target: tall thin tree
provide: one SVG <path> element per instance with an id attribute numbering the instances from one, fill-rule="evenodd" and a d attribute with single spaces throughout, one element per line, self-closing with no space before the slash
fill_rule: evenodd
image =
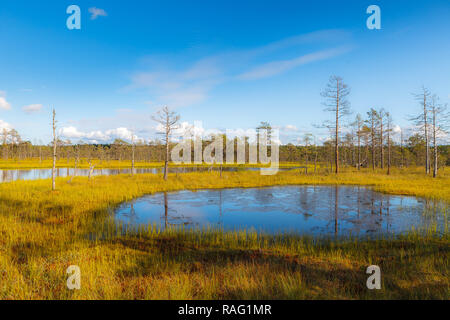
<path id="1" fill-rule="evenodd" d="M 430 163 L 429 140 L 429 134 L 428 130 L 429 126 L 429 102 L 431 94 L 429 90 L 426 87 L 422 86 L 421 92 L 417 94 L 414 94 L 416 100 L 418 100 L 421 106 L 421 113 L 418 115 L 411 118 L 411 119 L 418 128 L 423 131 L 423 138 L 425 142 L 425 165 L 426 173 L 429 174 L 430 172 Z"/>
<path id="2" fill-rule="evenodd" d="M 131 141 L 132 157 L 132 163 L 131 174 L 134 175 L 135 173 L 135 148 L 134 135 L 134 131 L 132 131 L 131 134 Z"/>
<path id="3" fill-rule="evenodd" d="M 386 112 L 385 116 L 386 118 L 386 123 L 387 127 L 386 132 L 387 137 L 388 157 L 387 164 L 388 168 L 387 170 L 387 174 L 390 175 L 391 171 L 391 162 L 392 158 L 391 151 L 391 142 L 392 122 L 392 118 L 389 112 Z"/>
<path id="4" fill-rule="evenodd" d="M 376 142 L 376 131 L 378 118 L 378 114 L 376 110 L 372 108 L 371 108 L 369 112 L 367 112 L 368 118 L 367 122 L 370 128 L 371 142 L 372 165 L 372 169 L 375 170 L 376 164 L 375 152 Z"/>
<path id="5" fill-rule="evenodd" d="M 55 109 L 53 109 L 52 115 L 52 119 L 53 139 L 53 155 L 52 174 L 52 189 L 53 191 L 56 190 L 56 184 L 55 180 L 56 174 L 56 163 L 57 149 L 57 145 L 56 126 L 56 113 Z"/>
<path id="6" fill-rule="evenodd" d="M 447 110 L 447 105 L 439 104 L 439 99 L 435 94 L 431 98 L 430 107 L 432 122 L 431 126 L 432 130 L 433 146 L 433 177 L 435 178 L 437 177 L 439 164 L 438 157 L 438 142 L 437 144 L 438 135 L 448 133 L 448 129 L 449 125 L 448 123 L 449 117 Z"/>
<path id="7" fill-rule="evenodd" d="M 404 166 L 404 153 L 403 142 L 404 144 L 403 137 L 403 130 L 400 126 L 400 144 L 401 160 L 400 167 L 403 168 Z"/>
<path id="8" fill-rule="evenodd" d="M 364 122 L 361 115 L 359 114 L 357 114 L 355 120 L 352 124 L 356 130 L 357 140 L 357 158 L 358 160 L 357 165 L 357 169 L 360 170 L 361 164 L 361 138 L 363 134 L 362 129 Z"/>
<path id="9" fill-rule="evenodd" d="M 384 121 L 386 116 L 386 112 L 383 108 L 378 111 L 379 135 L 380 143 L 379 147 L 380 149 L 380 165 L 381 169 L 384 169 L 385 156 L 384 153 L 384 140 L 385 132 Z"/>
<path id="10" fill-rule="evenodd" d="M 339 138 L 341 122 L 341 119 L 345 116 L 350 114 L 350 104 L 348 100 L 348 97 L 350 93 L 350 88 L 346 85 L 341 77 L 337 76 L 331 76 L 325 88 L 321 94 L 325 99 L 324 104 L 326 107 L 325 111 L 333 112 L 334 116 L 334 120 L 331 122 L 327 122 L 326 125 L 327 126 L 334 131 L 334 149 L 335 153 L 334 157 L 335 167 L 335 173 L 338 174 L 339 172 Z"/>
<path id="11" fill-rule="evenodd" d="M 164 180 L 168 180 L 168 167 L 170 151 L 170 138 L 174 130 L 178 128 L 178 123 L 180 119 L 179 115 L 172 111 L 166 106 L 165 106 L 157 112 L 156 115 L 152 116 L 152 119 L 157 122 L 161 125 L 161 130 L 164 135 L 165 148 L 164 169 Z"/>

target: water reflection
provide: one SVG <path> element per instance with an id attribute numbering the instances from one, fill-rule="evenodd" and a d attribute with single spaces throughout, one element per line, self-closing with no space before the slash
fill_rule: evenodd
<path id="1" fill-rule="evenodd" d="M 396 196 L 381 194 L 364 187 L 332 186 L 286 186 L 269 188 L 243 189 L 206 190 L 196 192 L 186 191 L 151 195 L 122 205 L 116 210 L 115 219 L 130 225 L 149 224 L 157 224 L 163 227 L 183 225 L 188 228 L 209 226 L 232 230 L 245 228 L 274 233 L 288 231 L 304 234 L 349 235 L 369 235 L 385 233 L 398 233 L 431 226 L 436 226 L 442 229 L 448 222 L 448 218 L 440 212 L 444 205 L 438 202 L 433 203 L 412 197 Z M 131 220 L 128 215 L 131 207 L 134 213 Z"/>
<path id="2" fill-rule="evenodd" d="M 0 170 L 0 183 L 5 182 L 9 182 L 19 180 L 30 180 L 47 179 L 51 178 L 51 169 L 16 169 L 12 170 Z M 59 168 L 56 169 L 56 177 L 89 176 L 90 169 Z M 169 173 L 185 173 L 194 172 L 217 171 L 221 170 L 220 168 L 198 167 L 169 167 Z M 124 168 L 120 169 L 94 169 L 91 176 L 109 175 L 128 174 L 132 173 L 131 168 Z M 154 167 L 152 168 L 134 168 L 134 174 L 141 174 L 148 173 L 155 174 L 161 174 L 163 169 Z M 221 169 L 224 171 L 233 172 L 238 171 L 255 171 L 260 169 L 258 168 L 225 167 Z M 287 169 L 279 169 L 283 171 Z"/>

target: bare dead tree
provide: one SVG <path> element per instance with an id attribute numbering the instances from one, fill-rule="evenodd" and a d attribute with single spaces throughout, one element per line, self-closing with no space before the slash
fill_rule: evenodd
<path id="1" fill-rule="evenodd" d="M 335 168 L 335 173 L 338 174 L 339 172 L 339 144 L 340 124 L 340 120 L 345 116 L 350 115 L 350 104 L 347 98 L 350 93 L 350 88 L 344 83 L 342 78 L 338 76 L 331 76 L 327 85 L 323 92 L 321 94 L 323 98 L 325 98 L 324 104 L 326 107 L 325 111 L 334 112 L 334 121 L 325 123 L 325 125 L 333 130 L 334 134 Z"/>
<path id="2" fill-rule="evenodd" d="M 429 135 L 428 131 L 429 123 L 429 116 L 428 112 L 429 108 L 429 102 L 431 94 L 429 90 L 422 85 L 421 93 L 417 94 L 414 94 L 416 100 L 418 100 L 422 108 L 422 110 L 420 114 L 416 116 L 411 117 L 410 119 L 417 127 L 418 125 L 419 130 L 423 130 L 423 136 L 425 143 L 425 163 L 426 173 L 429 174 L 430 172 L 430 164 L 429 141 Z"/>
<path id="3" fill-rule="evenodd" d="M 305 173 L 307 176 L 308 172 L 308 167 L 309 151 L 311 144 L 311 143 L 313 139 L 313 135 L 310 133 L 306 133 L 304 136 L 303 141 L 304 139 L 305 162 Z"/>
<path id="4" fill-rule="evenodd" d="M 52 115 L 52 119 L 53 139 L 53 156 L 52 175 L 52 189 L 53 191 L 56 190 L 56 185 L 55 181 L 56 173 L 56 163 L 57 149 L 57 145 L 56 126 L 56 119 L 55 121 L 56 114 L 55 109 L 53 109 Z"/>
<path id="5" fill-rule="evenodd" d="M 360 170 L 361 164 L 361 138 L 363 134 L 362 132 L 362 128 L 364 124 L 364 122 L 360 114 L 357 114 L 355 120 L 352 124 L 352 126 L 356 129 L 357 141 L 357 156 L 358 160 L 357 165 L 357 169 Z"/>
<path id="6" fill-rule="evenodd" d="M 41 165 L 42 162 L 42 143 L 43 142 L 39 141 L 39 148 L 38 146 L 39 150 L 39 161 Z"/>
<path id="7" fill-rule="evenodd" d="M 6 160 L 8 160 L 9 155 L 8 154 L 8 145 L 9 131 L 7 128 L 3 128 L 2 133 L 2 144 L 3 158 Z"/>
<path id="8" fill-rule="evenodd" d="M 391 171 L 391 142 L 392 122 L 392 118 L 389 112 L 386 112 L 385 116 L 386 118 L 386 122 L 387 128 L 386 132 L 387 136 L 388 152 L 388 159 L 387 164 L 388 168 L 387 171 L 387 175 L 390 175 Z"/>
<path id="9" fill-rule="evenodd" d="M 131 134 L 131 140 L 132 156 L 132 163 L 131 174 L 134 175 L 135 173 L 135 150 L 134 135 L 134 131 L 132 131 Z"/>
<path id="10" fill-rule="evenodd" d="M 401 160 L 400 167 L 403 168 L 404 164 L 404 153 L 403 142 L 404 144 L 403 137 L 403 130 L 400 126 L 400 144 Z"/>
<path id="11" fill-rule="evenodd" d="M 376 134 L 377 122 L 379 117 L 377 111 L 372 108 L 371 108 L 369 112 L 367 112 L 368 118 L 367 122 L 368 122 L 370 128 L 371 142 L 372 163 L 372 169 L 375 170 L 376 163 L 374 162 L 376 161 L 375 154 L 376 138 Z"/>
<path id="12" fill-rule="evenodd" d="M 317 166 L 318 156 L 317 147 L 316 136 L 313 136 L 314 140 L 314 174 L 316 174 L 317 170 Z"/>
<path id="13" fill-rule="evenodd" d="M 170 150 L 170 138 L 174 130 L 178 128 L 178 123 L 180 119 L 179 115 L 172 111 L 166 106 L 165 106 L 157 112 L 152 118 L 155 121 L 161 125 L 164 136 L 165 148 L 165 155 L 164 176 L 164 180 L 168 180 L 168 166 Z"/>
<path id="14" fill-rule="evenodd" d="M 384 122 L 386 115 L 387 114 L 383 108 L 378 111 L 379 135 L 380 143 L 379 147 L 380 149 L 380 165 L 381 169 L 384 169 L 384 157 L 385 159 L 384 152 L 384 139 L 385 133 L 384 126 Z"/>
<path id="15" fill-rule="evenodd" d="M 431 96 L 430 109 L 432 118 L 432 122 L 431 129 L 432 127 L 433 149 L 433 177 L 436 178 L 438 173 L 438 164 L 439 166 L 438 157 L 438 145 L 437 141 L 438 135 L 448 133 L 448 125 L 449 115 L 447 111 L 447 105 L 439 104 L 439 98 L 435 95 Z"/>

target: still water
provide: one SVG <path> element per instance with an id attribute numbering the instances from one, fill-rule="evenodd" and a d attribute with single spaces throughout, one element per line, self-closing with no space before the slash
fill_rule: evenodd
<path id="1" fill-rule="evenodd" d="M 249 229 L 271 233 L 288 232 L 315 235 L 353 235 L 357 236 L 401 233 L 407 231 L 435 226 L 442 230 L 448 222 L 448 218 L 442 213 L 444 205 L 440 203 L 430 203 L 426 200 L 413 197 L 388 195 L 375 192 L 371 188 L 348 186 L 284 186 L 279 187 L 244 189 L 204 190 L 195 192 L 187 191 L 149 195 L 128 203 L 122 204 L 115 212 L 115 220 L 133 226 L 145 224 L 156 224 L 164 228 L 171 226 L 183 226 L 189 228 L 201 228 L 206 226 L 228 230 Z"/>
<path id="2" fill-rule="evenodd" d="M 0 170 L 0 183 L 5 182 L 9 182 L 19 180 L 30 180 L 47 179 L 51 178 L 51 169 L 16 169 L 12 170 Z M 77 169 L 75 173 L 75 168 L 57 168 L 56 173 L 57 177 L 82 176 L 88 176 L 90 169 Z M 124 168 L 120 169 L 94 169 L 92 176 L 107 175 L 131 174 L 131 168 Z M 208 167 L 169 167 L 169 172 L 173 173 L 199 172 L 210 170 Z M 162 167 L 155 168 L 136 168 L 135 171 L 136 174 L 150 173 L 155 174 L 162 173 Z M 259 170 L 259 168 L 225 167 L 221 170 L 226 171 L 251 170 L 249 171 Z M 212 170 L 216 171 L 220 168 L 214 167 Z"/>

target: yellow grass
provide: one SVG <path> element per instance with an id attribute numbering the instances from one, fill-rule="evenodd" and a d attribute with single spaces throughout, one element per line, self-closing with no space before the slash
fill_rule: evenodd
<path id="1" fill-rule="evenodd" d="M 15 159 L 0 159 L 0 169 L 6 170 L 21 169 L 47 169 L 52 168 L 53 163 L 51 159 L 45 159 L 41 161 L 38 159 L 27 159 L 23 160 Z M 78 161 L 77 168 L 90 168 L 90 162 L 96 169 L 104 169 L 109 168 L 113 169 L 126 168 L 131 168 L 131 161 L 107 160 L 91 159 L 83 158 Z M 135 168 L 144 168 L 163 167 L 165 162 L 153 162 L 135 161 Z M 57 168 L 75 168 L 75 161 L 73 158 L 67 159 L 66 158 L 57 160 L 56 165 Z M 222 167 L 263 167 L 266 165 L 256 164 L 247 164 L 243 165 L 227 164 L 223 164 Z M 207 164 L 177 164 L 171 163 L 170 166 L 178 166 L 187 167 L 198 166 L 211 167 Z M 294 162 L 286 162 L 280 164 L 280 167 L 295 167 L 300 165 Z M 220 165 L 215 164 L 214 167 L 218 167 Z"/>
<path id="2" fill-rule="evenodd" d="M 294 184 L 348 184 L 369 185 L 382 192 L 419 196 L 450 201 L 450 177 L 445 174 L 437 179 L 428 178 L 418 170 L 404 171 L 395 170 L 392 176 L 364 171 L 348 170 L 340 175 L 301 176 L 298 171 L 282 172 L 275 176 L 262 176 L 257 172 L 222 173 L 222 178 L 218 172 L 171 175 L 167 183 L 158 175 L 147 174 L 134 176 L 126 175 L 96 177 L 90 181 L 86 178 L 78 177 L 68 184 L 68 179 L 57 179 L 57 191 L 50 192 L 51 181 L 22 181 L 0 184 L 0 299 L 262 299 L 318 299 L 325 298 L 348 299 L 407 299 L 426 298 L 449 299 L 448 259 L 449 241 L 448 233 L 437 235 L 432 232 L 422 235 L 415 233 L 394 239 L 376 240 L 317 240 L 299 236 L 272 236 L 241 232 L 222 232 L 214 230 L 193 231 L 175 230 L 162 231 L 155 227 L 141 228 L 135 232 L 125 233 L 108 219 L 108 208 L 113 208 L 122 202 L 150 193 L 188 189 L 247 187 Z M 365 285 L 366 278 L 365 268 L 373 263 L 382 268 L 383 290 L 369 291 Z M 71 291 L 66 288 L 66 268 L 70 265 L 79 265 L 82 273 L 82 290 Z"/>

